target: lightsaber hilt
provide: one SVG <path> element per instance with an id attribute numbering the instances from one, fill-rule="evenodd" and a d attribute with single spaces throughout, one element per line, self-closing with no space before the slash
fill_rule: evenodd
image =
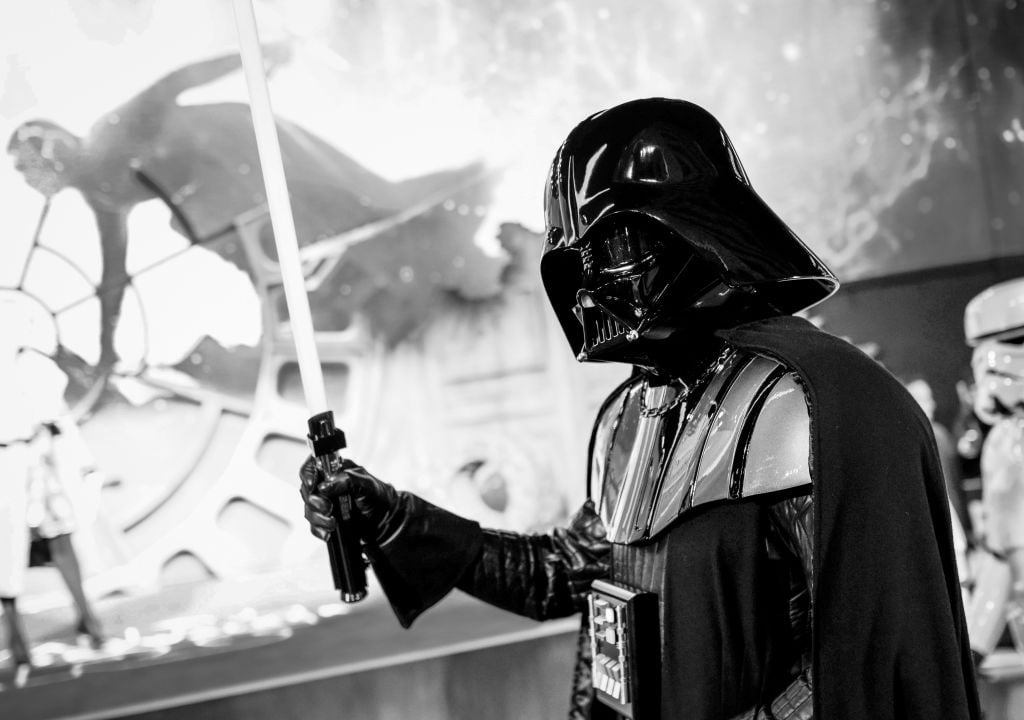
<path id="1" fill-rule="evenodd" d="M 360 537 L 356 525 L 356 519 L 353 515 L 352 498 L 347 491 L 332 500 L 332 511 L 337 527 L 326 539 L 334 583 L 345 603 L 356 603 L 367 596 L 367 585 L 364 559 L 362 554 Z M 323 477 L 330 477 L 340 470 L 342 459 L 340 451 L 346 447 L 345 434 L 335 426 L 332 410 L 311 416 L 308 421 L 308 440 L 311 452 Z"/>

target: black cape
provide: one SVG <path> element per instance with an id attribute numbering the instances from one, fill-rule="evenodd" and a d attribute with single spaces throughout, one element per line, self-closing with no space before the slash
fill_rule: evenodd
<path id="1" fill-rule="evenodd" d="M 811 457 L 816 535 L 814 560 L 813 641 L 814 717 L 823 720 L 917 720 L 981 718 L 953 548 L 949 509 L 935 443 L 927 418 L 899 382 L 888 372 L 849 343 L 821 331 L 803 319 L 781 316 L 719 332 L 719 336 L 738 348 L 774 358 L 800 375 L 810 407 Z"/>

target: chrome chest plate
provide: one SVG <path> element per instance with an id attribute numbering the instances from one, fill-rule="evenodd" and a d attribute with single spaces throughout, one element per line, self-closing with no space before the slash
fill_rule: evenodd
<path id="1" fill-rule="evenodd" d="M 772 359 L 733 351 L 725 356 L 703 388 L 678 406 L 678 421 L 672 422 L 666 414 L 645 412 L 645 408 L 665 405 L 665 392 L 660 388 L 648 388 L 641 380 L 622 387 L 603 410 L 595 429 L 591 468 L 592 487 L 600 488 L 599 508 L 611 542 L 630 544 L 650 539 L 673 523 L 682 514 L 697 505 L 807 485 L 811 482 L 809 460 L 809 415 L 803 392 L 795 376 Z"/>

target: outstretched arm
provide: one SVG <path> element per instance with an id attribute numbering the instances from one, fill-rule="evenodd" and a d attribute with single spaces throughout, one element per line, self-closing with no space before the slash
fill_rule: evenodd
<path id="1" fill-rule="evenodd" d="M 588 499 L 566 528 L 557 528 L 547 535 L 525 535 L 484 529 L 480 554 L 457 584 L 458 588 L 495 606 L 538 620 L 544 620 L 567 616 L 583 610 L 592 580 L 608 576 L 610 566 L 610 548 L 603 525 L 592 504 Z"/>
<path id="2" fill-rule="evenodd" d="M 456 587 L 495 606 L 539 620 L 568 616 L 580 610 L 591 580 L 606 574 L 611 553 L 599 519 L 589 501 L 567 528 L 554 530 L 550 535 L 526 535 L 482 529 L 477 523 L 457 516 L 375 478 L 363 468 L 346 459 L 340 474 L 321 482 L 311 461 L 307 461 L 300 472 L 306 516 L 316 537 L 324 537 L 335 528 L 328 498 L 343 492 L 351 492 L 366 550 L 378 580 L 402 625 L 406 628 L 422 613 Z"/>
<path id="3" fill-rule="evenodd" d="M 210 83 L 240 69 L 241 65 L 240 55 L 232 53 L 218 57 L 189 64 L 164 76 L 153 84 L 145 93 L 157 95 L 166 100 L 173 100 L 187 90 Z M 268 72 L 278 65 L 287 61 L 290 57 L 290 46 L 286 43 L 278 43 L 263 46 L 263 50 Z"/>

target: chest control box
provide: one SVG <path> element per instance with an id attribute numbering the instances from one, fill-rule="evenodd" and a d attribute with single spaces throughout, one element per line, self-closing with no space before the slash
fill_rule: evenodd
<path id="1" fill-rule="evenodd" d="M 638 592 L 606 581 L 595 580 L 588 598 L 590 646 L 592 659 L 592 680 L 596 699 L 619 715 L 634 720 L 646 720 L 658 717 L 660 696 L 660 623 L 657 597 L 654 593 Z"/>

